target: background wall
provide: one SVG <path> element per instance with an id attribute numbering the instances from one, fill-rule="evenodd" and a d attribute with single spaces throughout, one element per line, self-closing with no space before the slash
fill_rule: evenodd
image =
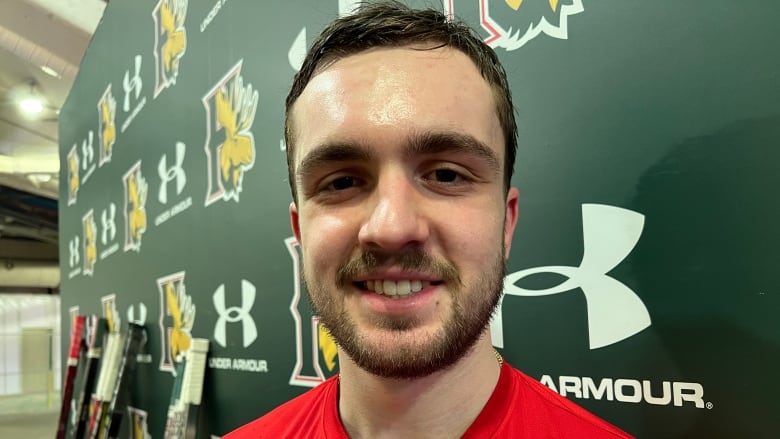
<path id="1" fill-rule="evenodd" d="M 0 294 L 0 359 L 0 396 L 17 395 L 23 394 L 31 396 L 36 394 L 44 398 L 51 392 L 59 391 L 61 383 L 60 332 L 60 297 L 47 295 L 11 293 L 13 294 Z"/>
<path id="2" fill-rule="evenodd" d="M 520 188 L 520 216 L 501 309 L 491 327 L 494 342 L 510 362 L 590 410 L 642 438 L 769 437 L 780 428 L 776 412 L 780 383 L 774 378 L 780 364 L 779 282 L 774 265 L 778 259 L 780 210 L 777 200 L 780 123 L 780 68 L 774 32 L 780 6 L 770 1 L 651 2 L 630 0 L 519 2 L 448 0 L 443 8 L 464 18 L 494 46 L 507 67 L 518 113 L 520 140 L 514 183 Z M 316 326 L 299 281 L 298 249 L 288 227 L 289 196 L 282 138 L 284 98 L 307 45 L 329 20 L 350 10 L 352 1 L 297 1 L 265 3 L 235 0 L 165 2 L 147 1 L 116 0 L 109 3 L 60 118 L 61 177 L 60 220 L 63 313 L 102 313 L 145 324 L 148 335 L 133 394 L 132 408 L 143 415 L 152 437 L 162 434 L 177 352 L 194 336 L 212 340 L 199 437 L 220 436 L 337 372 L 337 359 L 323 357 Z"/>

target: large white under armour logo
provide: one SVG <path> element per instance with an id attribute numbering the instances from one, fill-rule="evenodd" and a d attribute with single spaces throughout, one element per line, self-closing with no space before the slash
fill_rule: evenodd
<path id="1" fill-rule="evenodd" d="M 176 150 L 176 163 L 168 168 L 167 159 L 167 154 L 163 154 L 158 164 L 158 172 L 161 182 L 158 194 L 158 200 L 163 204 L 167 204 L 167 188 L 169 182 L 175 180 L 176 186 L 176 191 L 177 195 L 181 194 L 183 189 L 186 184 L 186 174 L 182 166 L 184 160 L 186 149 L 186 145 L 181 142 L 177 142 L 175 146 Z"/>
<path id="2" fill-rule="evenodd" d="M 242 322 L 243 336 L 243 347 L 245 348 L 252 344 L 257 338 L 257 330 L 256 325 L 249 313 L 253 306 L 256 295 L 256 289 L 254 285 L 246 280 L 242 280 L 241 287 L 242 302 L 241 307 L 235 306 L 227 308 L 225 304 L 225 289 L 223 284 L 218 287 L 213 295 L 213 300 L 214 306 L 219 316 L 214 329 L 214 339 L 221 347 L 226 347 L 226 323 Z"/>
<path id="3" fill-rule="evenodd" d="M 114 240 L 116 236 L 117 230 L 115 218 L 116 214 L 116 207 L 115 203 L 111 202 L 108 208 L 102 210 L 101 215 L 102 231 L 101 240 L 103 245 L 105 245 L 109 242 Z"/>
<path id="4" fill-rule="evenodd" d="M 541 296 L 561 293 L 580 288 L 586 297 L 590 349 L 605 347 L 623 340 L 650 326 L 651 322 L 648 311 L 639 297 L 624 284 L 606 274 L 622 262 L 634 248 L 640 238 L 644 223 L 644 215 L 625 209 L 612 206 L 595 204 L 582 204 L 584 249 L 582 261 L 579 267 L 563 266 L 551 266 L 530 268 L 506 275 L 504 283 L 504 293 L 490 326 L 493 345 L 503 347 L 502 303 L 505 295 L 528 296 Z M 568 277 L 562 284 L 543 290 L 527 290 L 514 284 L 519 280 L 536 273 L 556 273 Z"/>

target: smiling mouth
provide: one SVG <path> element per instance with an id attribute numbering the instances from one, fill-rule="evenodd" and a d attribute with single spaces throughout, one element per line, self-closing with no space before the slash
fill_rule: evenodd
<path id="1" fill-rule="evenodd" d="M 444 282 L 438 281 L 404 280 L 397 281 L 376 279 L 364 281 L 354 282 L 355 286 L 361 289 L 373 292 L 396 299 L 407 297 L 428 287 L 442 284 Z"/>

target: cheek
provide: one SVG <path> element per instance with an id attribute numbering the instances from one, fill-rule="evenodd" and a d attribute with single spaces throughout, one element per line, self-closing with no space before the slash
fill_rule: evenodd
<path id="1" fill-rule="evenodd" d="M 344 263 L 344 252 L 348 254 L 357 236 L 358 231 L 353 224 L 342 216 L 330 215 L 326 213 L 319 213 L 312 215 L 301 215 L 300 221 L 303 258 L 313 267 L 322 267 L 332 263 Z"/>
<path id="2" fill-rule="evenodd" d="M 457 215 L 458 221 L 447 223 L 445 235 L 450 237 L 448 246 L 454 257 L 470 264 L 484 264 L 494 259 L 496 254 L 500 253 L 503 240 L 503 229 L 504 223 L 503 218 L 495 214 L 495 207 L 490 208 L 467 210 L 462 208 Z"/>

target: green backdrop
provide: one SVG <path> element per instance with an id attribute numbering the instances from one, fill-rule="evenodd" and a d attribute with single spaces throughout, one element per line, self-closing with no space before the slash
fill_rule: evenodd
<path id="1" fill-rule="evenodd" d="M 780 5 L 772 1 L 528 0 L 524 1 L 446 0 L 443 7 L 473 25 L 497 51 L 507 68 L 517 108 L 520 134 L 514 185 L 520 188 L 520 215 L 500 313 L 490 328 L 494 343 L 511 363 L 629 432 L 644 438 L 768 438 L 777 435 L 780 356 L 780 279 L 777 275 L 780 211 L 776 191 L 780 184 L 780 61 L 775 30 L 780 19 Z M 306 47 L 328 21 L 351 8 L 352 1 L 113 0 L 108 5 L 60 117 L 61 178 L 60 219 L 63 311 L 105 315 L 118 321 L 124 331 L 129 320 L 145 324 L 148 337 L 135 378 L 131 412 L 154 438 L 162 435 L 177 354 L 193 336 L 211 339 L 198 437 L 220 436 L 314 385 L 337 371 L 316 341 L 316 325 L 298 280 L 298 253 L 288 225 L 289 194 L 282 138 L 284 98 Z"/>

